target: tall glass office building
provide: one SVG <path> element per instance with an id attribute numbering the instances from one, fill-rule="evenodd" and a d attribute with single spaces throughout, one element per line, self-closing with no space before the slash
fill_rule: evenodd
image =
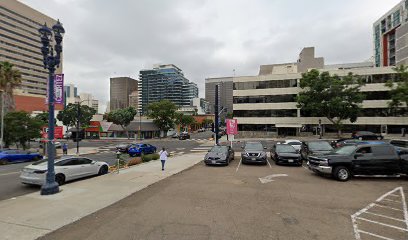
<path id="1" fill-rule="evenodd" d="M 196 84 L 185 78 L 181 69 L 172 64 L 168 64 L 164 65 L 157 65 L 153 66 L 153 69 L 141 70 L 139 77 L 142 83 L 142 111 L 146 112 L 148 104 L 166 99 L 171 101 L 179 107 L 185 106 L 189 106 L 192 99 L 198 97 L 198 88 Z"/>

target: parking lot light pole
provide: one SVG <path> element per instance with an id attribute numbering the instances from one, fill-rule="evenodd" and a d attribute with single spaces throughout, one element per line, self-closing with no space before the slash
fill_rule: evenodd
<path id="1" fill-rule="evenodd" d="M 48 105 L 49 109 L 48 134 L 48 146 L 47 144 L 48 160 L 47 171 L 45 184 L 41 188 L 41 195 L 49 195 L 54 194 L 59 192 L 59 185 L 55 181 L 55 174 L 54 165 L 55 155 L 54 132 L 55 123 L 54 120 L 54 106 L 55 102 L 54 95 L 54 73 L 57 67 L 59 67 L 62 50 L 62 44 L 63 35 L 65 31 L 59 20 L 50 30 L 45 23 L 39 30 L 42 45 L 41 50 L 43 58 L 44 69 L 48 69 L 49 73 L 48 80 Z M 54 47 L 49 44 L 52 39 L 52 35 L 54 35 L 55 43 Z"/>
<path id="2" fill-rule="evenodd" d="M 0 148 L 1 150 L 3 149 L 3 145 L 4 129 L 4 90 L 0 90 L 1 94 L 1 125 L 0 142 Z"/>
<path id="3" fill-rule="evenodd" d="M 319 119 L 319 139 L 322 139 L 322 130 L 321 119 Z"/>

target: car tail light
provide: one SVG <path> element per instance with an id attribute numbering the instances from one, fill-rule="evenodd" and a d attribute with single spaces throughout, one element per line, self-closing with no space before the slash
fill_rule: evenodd
<path id="1" fill-rule="evenodd" d="M 45 173 L 48 171 L 46 170 L 36 170 L 32 173 L 41 174 Z"/>
<path id="2" fill-rule="evenodd" d="M 336 145 L 337 148 L 341 147 L 341 145 L 342 144 L 338 143 Z"/>

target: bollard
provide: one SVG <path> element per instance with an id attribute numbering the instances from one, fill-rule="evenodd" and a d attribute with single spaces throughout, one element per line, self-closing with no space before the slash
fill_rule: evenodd
<path id="1" fill-rule="evenodd" d="M 117 174 L 119 174 L 120 162 L 120 155 L 121 155 L 120 151 L 118 151 L 116 152 L 117 158 Z"/>

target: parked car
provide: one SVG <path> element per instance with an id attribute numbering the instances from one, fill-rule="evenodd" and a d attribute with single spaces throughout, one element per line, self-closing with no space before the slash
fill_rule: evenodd
<path id="1" fill-rule="evenodd" d="M 12 150 L 4 150 L 0 152 L 0 160 L 1 162 L 10 163 L 17 163 L 22 162 L 35 161 L 43 159 L 42 155 L 36 152 L 32 152 L 24 150 L 16 150 L 10 149 Z"/>
<path id="2" fill-rule="evenodd" d="M 102 175 L 108 173 L 109 166 L 106 162 L 96 161 L 84 157 L 68 156 L 64 156 L 59 159 L 55 160 L 55 180 L 59 185 L 63 185 L 66 182 L 77 179 L 89 176 L 96 175 Z M 21 182 L 25 184 L 38 185 L 43 185 L 45 182 L 47 170 L 47 163 L 48 159 L 45 159 L 34 163 L 23 168 L 21 172 L 20 177 Z"/>
<path id="3" fill-rule="evenodd" d="M 198 132 L 205 132 L 207 130 L 204 128 L 200 128 L 199 130 L 198 128 Z"/>
<path id="4" fill-rule="evenodd" d="M 284 164 L 288 164 L 302 166 L 302 162 L 303 162 L 300 154 L 294 147 L 294 146 L 287 144 L 275 144 L 271 149 L 270 156 L 271 154 L 271 159 L 274 160 L 277 165 Z"/>
<path id="5" fill-rule="evenodd" d="M 334 148 L 338 148 L 348 145 L 353 145 L 361 141 L 357 139 L 352 139 L 342 138 L 344 139 L 340 139 L 333 141 L 332 142 L 332 147 Z"/>
<path id="6" fill-rule="evenodd" d="M 353 132 L 351 136 L 353 139 L 366 140 L 382 140 L 384 136 L 376 134 L 372 132 L 366 131 L 356 131 L 358 132 Z"/>
<path id="7" fill-rule="evenodd" d="M 267 154 L 265 150 L 267 148 L 263 146 L 261 142 L 246 142 L 245 146 L 242 146 L 243 150 L 244 150 L 241 154 L 241 160 L 243 164 L 254 163 L 260 163 L 266 165 L 267 163 Z"/>
<path id="8" fill-rule="evenodd" d="M 117 145 L 116 146 L 116 151 L 122 152 L 124 153 L 128 153 L 129 147 L 132 145 L 129 143 L 122 143 Z"/>
<path id="9" fill-rule="evenodd" d="M 229 165 L 230 161 L 234 160 L 234 150 L 229 146 L 213 146 L 208 152 L 205 156 L 204 159 L 204 163 L 207 165 Z"/>
<path id="10" fill-rule="evenodd" d="M 391 144 L 395 146 L 404 148 L 408 148 L 408 140 L 406 140 L 394 139 L 390 141 L 390 145 Z"/>
<path id="11" fill-rule="evenodd" d="M 291 140 L 286 140 L 282 143 L 285 144 L 287 144 L 292 146 L 299 152 L 300 152 L 302 143 L 300 140 L 289 139 Z"/>
<path id="12" fill-rule="evenodd" d="M 186 132 L 182 132 L 179 137 L 179 140 L 183 140 L 190 139 L 190 135 Z"/>
<path id="13" fill-rule="evenodd" d="M 308 165 L 309 169 L 317 173 L 330 175 L 340 181 L 347 181 L 354 175 L 383 175 L 408 174 L 408 154 L 398 153 L 395 147 L 390 144 L 359 144 L 357 145 L 345 146 L 334 151 L 332 153 L 319 156 L 309 156 Z"/>
<path id="14" fill-rule="evenodd" d="M 134 156 L 139 156 L 143 154 L 149 154 L 154 153 L 158 150 L 157 149 L 155 146 L 148 144 L 132 144 L 128 149 L 128 154 L 133 157 Z"/>
<path id="15" fill-rule="evenodd" d="M 61 148 L 62 148 L 62 146 L 61 142 L 55 141 L 57 142 L 54 142 L 55 147 L 56 149 Z M 44 146 L 44 142 L 41 142 L 39 146 L 41 148 L 45 147 Z"/>
<path id="16" fill-rule="evenodd" d="M 302 152 L 300 152 L 303 159 L 307 160 L 308 156 L 313 154 L 314 155 L 324 154 L 333 151 L 333 147 L 326 141 L 318 140 L 314 140 L 312 141 L 308 141 L 302 142 L 301 151 Z"/>

